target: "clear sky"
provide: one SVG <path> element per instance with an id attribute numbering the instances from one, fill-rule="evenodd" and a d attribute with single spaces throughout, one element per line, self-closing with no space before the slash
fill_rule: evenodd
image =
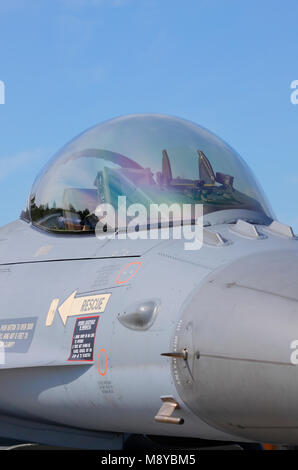
<path id="1" fill-rule="evenodd" d="M 279 220 L 291 224 L 298 233 L 298 106 L 291 103 L 291 82 L 298 79 L 298 4 L 297 0 L 41 0 L 0 0 L 0 80 L 5 83 L 5 104 L 0 106 L 0 203 L 1 225 L 17 218 L 24 205 L 33 180 L 50 156 L 74 136 L 93 125 L 120 115 L 147 112 L 173 114 L 193 121 L 213 131 L 225 140 L 243 156 L 258 178 Z"/>

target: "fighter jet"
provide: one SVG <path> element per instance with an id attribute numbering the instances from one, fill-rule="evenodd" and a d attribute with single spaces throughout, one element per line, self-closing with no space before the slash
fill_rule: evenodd
<path id="1" fill-rule="evenodd" d="M 242 158 L 220 138 L 199 125 L 180 118 L 156 114 L 140 114 L 115 118 L 85 131 L 59 151 L 37 177 L 20 218 L 0 229 L 0 437 L 18 441 L 84 449 L 124 449 L 133 441 L 138 446 L 199 447 L 210 443 L 247 443 L 298 444 L 298 370 L 292 358 L 298 336 L 298 243 L 291 227 L 278 222 L 253 174 Z"/>

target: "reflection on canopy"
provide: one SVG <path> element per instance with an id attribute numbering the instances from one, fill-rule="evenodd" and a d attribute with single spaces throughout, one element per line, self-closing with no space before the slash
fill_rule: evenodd
<path id="1" fill-rule="evenodd" d="M 32 190 L 30 200 L 30 216 L 33 223 L 42 228 L 56 232 L 94 232 L 98 219 L 94 212 L 99 204 L 108 203 L 112 205 L 117 213 L 119 196 L 126 196 L 128 206 L 135 203 L 142 204 L 150 214 L 150 204 L 177 204 L 204 205 L 204 213 L 230 209 L 246 209 L 270 216 L 270 210 L 261 191 L 247 166 L 237 154 L 216 137 L 200 127 L 182 120 L 162 116 L 144 115 L 117 119 L 91 129 L 69 144 L 46 168 L 37 179 Z M 173 142 L 182 145 L 174 146 L 161 146 Z M 124 155 L 122 148 L 131 152 Z M 84 147 L 89 143 L 96 147 Z M 100 145 L 109 145 L 110 150 Z"/>

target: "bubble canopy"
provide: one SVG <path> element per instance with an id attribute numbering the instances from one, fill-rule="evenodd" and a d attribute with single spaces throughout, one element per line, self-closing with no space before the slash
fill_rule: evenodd
<path id="1" fill-rule="evenodd" d="M 35 180 L 29 199 L 29 217 L 33 224 L 43 229 L 59 233 L 94 232 L 100 217 L 96 209 L 99 205 L 108 204 L 112 205 L 117 215 L 119 196 L 125 196 L 127 206 L 137 203 L 142 205 L 150 212 L 150 205 L 171 204 L 198 206 L 203 205 L 204 213 L 233 209 L 243 209 L 263 214 L 265 218 L 272 218 L 271 210 L 261 189 L 249 168 L 239 155 L 224 142 L 212 133 L 193 123 L 179 118 L 161 115 L 145 114 L 120 117 L 100 124 L 86 131 L 70 142 L 56 154 Z"/>

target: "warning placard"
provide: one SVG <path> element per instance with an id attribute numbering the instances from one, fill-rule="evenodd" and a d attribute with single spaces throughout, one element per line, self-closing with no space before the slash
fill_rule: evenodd
<path id="1" fill-rule="evenodd" d="M 71 348 L 71 353 L 68 361 L 93 361 L 94 344 L 99 316 L 95 316 L 93 317 L 88 317 L 78 318 L 76 321 L 73 336 Z"/>
<path id="2" fill-rule="evenodd" d="M 37 321 L 37 317 L 23 317 L 25 318 L 9 319 L 0 320 L 0 341 L 3 347 L 5 352 L 22 353 L 26 353 L 30 346 L 33 338 L 36 325 Z"/>

